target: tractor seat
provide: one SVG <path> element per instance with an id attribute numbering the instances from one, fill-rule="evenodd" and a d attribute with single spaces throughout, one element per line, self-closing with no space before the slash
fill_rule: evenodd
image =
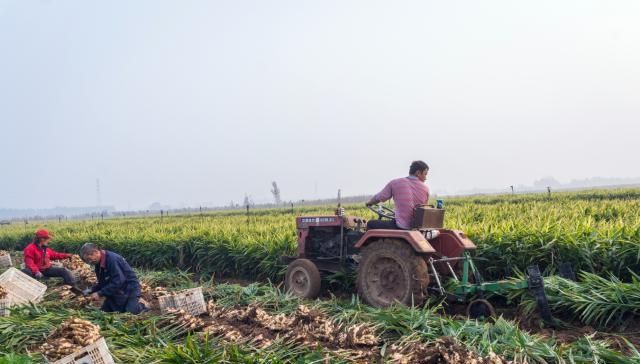
<path id="1" fill-rule="evenodd" d="M 397 226 L 395 220 L 369 220 L 366 225 L 367 229 L 367 230 L 378 229 L 383 229 L 404 230 Z"/>

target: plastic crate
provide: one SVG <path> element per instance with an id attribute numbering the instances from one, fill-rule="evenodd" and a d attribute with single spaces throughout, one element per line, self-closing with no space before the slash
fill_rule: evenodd
<path id="1" fill-rule="evenodd" d="M 189 289 L 180 291 L 167 295 L 158 297 L 160 308 L 164 313 L 171 308 L 180 310 L 184 310 L 188 313 L 195 316 L 202 314 L 206 312 L 206 305 L 201 287 Z"/>
<path id="2" fill-rule="evenodd" d="M 0 299 L 0 316 L 8 316 L 10 315 L 10 311 L 11 303 L 10 299 L 4 298 L 6 299 Z"/>
<path id="3" fill-rule="evenodd" d="M 115 364 L 115 363 L 104 338 L 99 338 L 96 342 L 85 347 L 65 357 L 54 362 L 47 361 L 47 363 L 54 364 Z"/>
<path id="4" fill-rule="evenodd" d="M 10 255 L 3 255 L 1 256 L 0 257 L 0 269 L 2 269 L 12 267 L 12 260 Z"/>
<path id="5" fill-rule="evenodd" d="M 37 302 L 41 300 L 47 288 L 47 285 L 41 283 L 22 272 L 12 267 L 0 275 L 0 285 L 4 287 L 8 292 L 8 299 L 11 301 L 12 305 L 16 305 L 31 302 Z"/>

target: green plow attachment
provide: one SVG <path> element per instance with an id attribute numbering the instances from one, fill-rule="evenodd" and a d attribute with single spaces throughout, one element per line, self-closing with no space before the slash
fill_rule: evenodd
<path id="1" fill-rule="evenodd" d="M 545 324 L 549 326 L 555 326 L 555 321 L 551 313 L 544 290 L 544 281 L 537 265 L 532 265 L 527 268 L 527 278 L 519 280 L 504 280 L 484 282 L 470 255 L 466 252 L 463 257 L 453 258 L 429 259 L 428 263 L 435 277 L 439 293 L 454 301 L 464 303 L 469 302 L 471 297 L 479 297 L 485 304 L 490 305 L 487 301 L 483 299 L 485 293 L 503 295 L 510 291 L 528 289 L 536 299 L 538 310 Z M 436 264 L 445 264 L 448 268 L 455 282 L 454 287 L 452 292 L 447 292 L 443 286 L 441 278 L 436 268 Z M 462 260 L 462 272 L 459 278 L 450 263 Z M 565 270 L 570 268 L 564 267 Z"/>

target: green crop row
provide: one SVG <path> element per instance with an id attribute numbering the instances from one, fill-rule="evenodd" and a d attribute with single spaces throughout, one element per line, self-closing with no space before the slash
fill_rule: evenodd
<path id="1" fill-rule="evenodd" d="M 465 231 L 478 247 L 476 254 L 478 264 L 488 279 L 500 278 L 516 270 L 524 270 L 529 264 L 538 264 L 550 274 L 560 262 L 572 262 L 576 271 L 585 271 L 606 276 L 612 274 L 627 282 L 631 277 L 630 271 L 640 272 L 640 189 L 619 190 L 555 193 L 550 197 L 544 194 L 452 198 L 445 200 L 446 214 L 445 223 L 446 227 Z M 255 210 L 247 217 L 245 211 L 218 212 L 201 215 L 180 215 L 167 217 L 117 218 L 100 221 L 39 222 L 0 227 L 0 249 L 21 249 L 29 242 L 36 228 L 45 227 L 57 234 L 52 246 L 59 250 L 76 251 L 84 242 L 93 242 L 120 253 L 137 266 L 160 269 L 174 267 L 200 272 L 253 279 L 280 280 L 285 267 L 280 260 L 281 256 L 294 254 L 296 242 L 295 217 L 302 215 L 331 214 L 334 206 L 321 206 L 290 209 Z M 362 206 L 346 206 L 348 214 L 374 218 L 374 214 Z"/>

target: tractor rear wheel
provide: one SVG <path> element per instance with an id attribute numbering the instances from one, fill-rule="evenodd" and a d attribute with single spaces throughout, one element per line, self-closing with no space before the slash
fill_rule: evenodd
<path id="1" fill-rule="evenodd" d="M 300 297 L 311 299 L 318 297 L 321 287 L 321 278 L 320 273 L 316 265 L 311 260 L 301 258 L 295 260 L 288 265 L 285 278 L 285 287 L 288 292 Z"/>
<path id="2" fill-rule="evenodd" d="M 389 239 L 382 239 L 369 244 L 362 249 L 361 257 L 358 268 L 356 281 L 359 295 L 369 305 L 380 308 L 389 306 L 395 303 L 400 303 L 406 305 L 418 305 L 422 304 L 427 295 L 427 287 L 429 283 L 427 264 L 423 257 L 419 256 L 409 244 L 403 240 Z"/>

